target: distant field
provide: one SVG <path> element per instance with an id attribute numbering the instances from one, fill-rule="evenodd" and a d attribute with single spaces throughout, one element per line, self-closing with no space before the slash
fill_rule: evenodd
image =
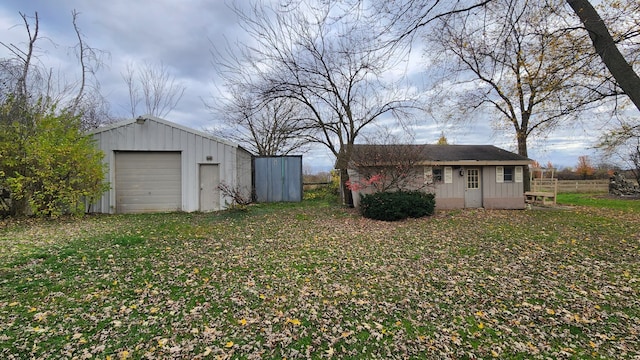
<path id="1" fill-rule="evenodd" d="M 640 212 L 640 197 L 621 197 L 617 198 L 606 194 L 587 194 L 566 193 L 557 195 L 557 203 L 564 204 L 595 207 L 601 208 L 616 209 L 639 212 Z"/>
<path id="2" fill-rule="evenodd" d="M 353 211 L 318 200 L 294 204 L 253 205 L 248 212 L 180 213 L 139 215 L 89 216 L 82 219 L 6 221 L 0 224 L 0 359 L 37 359 L 270 358 L 409 358 L 456 359 L 479 358 L 526 359 L 566 358 L 585 359 L 637 359 L 640 355 L 640 202 L 564 193 L 557 198 L 563 209 L 506 211 L 486 210 L 439 211 L 434 217 L 391 223 L 366 220 Z"/>

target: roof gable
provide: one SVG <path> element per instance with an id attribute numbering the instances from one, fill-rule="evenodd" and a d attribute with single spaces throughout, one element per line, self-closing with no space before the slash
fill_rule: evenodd
<path id="1" fill-rule="evenodd" d="M 167 120 L 150 115 L 144 115 L 137 117 L 145 120 L 154 122 L 190 133 L 195 134 L 208 139 L 234 147 L 239 147 L 239 145 L 212 135 L 203 131 L 199 131 Z M 97 134 L 114 129 L 128 126 L 137 122 L 137 119 L 129 119 L 123 121 L 94 129 L 88 132 L 89 135 Z"/>

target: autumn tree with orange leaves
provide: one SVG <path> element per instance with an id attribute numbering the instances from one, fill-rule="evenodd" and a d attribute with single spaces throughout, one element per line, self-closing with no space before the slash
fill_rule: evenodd
<path id="1" fill-rule="evenodd" d="M 578 163 L 575 170 L 576 174 L 580 176 L 582 179 L 586 179 L 589 177 L 593 176 L 595 172 L 595 169 L 591 163 L 591 162 L 588 156 L 584 155 L 583 156 L 579 156 L 578 161 Z"/>

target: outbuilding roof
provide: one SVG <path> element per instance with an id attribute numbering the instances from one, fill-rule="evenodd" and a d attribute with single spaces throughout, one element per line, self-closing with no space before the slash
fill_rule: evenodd
<path id="1" fill-rule="evenodd" d="M 386 162 L 390 163 L 397 159 L 405 159 L 410 156 L 415 159 L 416 165 L 441 164 L 474 165 L 510 164 L 517 165 L 527 165 L 533 161 L 528 158 L 492 145 L 442 145 L 424 144 L 416 145 L 412 144 L 392 145 L 379 145 L 359 144 L 354 146 L 351 159 L 356 162 L 368 161 L 373 157 L 386 158 Z"/>
<path id="2" fill-rule="evenodd" d="M 123 127 L 140 122 L 144 123 L 147 121 L 158 123 L 176 129 L 201 136 L 201 137 L 213 140 L 220 143 L 235 147 L 241 147 L 237 144 L 218 137 L 206 132 L 193 129 L 149 114 L 145 115 L 142 115 L 135 119 L 129 119 L 103 126 L 89 131 L 88 134 L 92 135 L 118 128 Z"/>

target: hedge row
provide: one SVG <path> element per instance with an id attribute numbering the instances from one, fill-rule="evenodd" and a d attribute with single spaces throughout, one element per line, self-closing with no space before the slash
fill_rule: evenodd
<path id="1" fill-rule="evenodd" d="M 388 221 L 395 221 L 410 218 L 417 218 L 432 215 L 435 207 L 435 198 L 434 194 L 417 191 L 399 191 L 395 192 L 381 192 L 363 195 L 360 202 L 360 208 L 363 216 L 372 219 Z"/>

